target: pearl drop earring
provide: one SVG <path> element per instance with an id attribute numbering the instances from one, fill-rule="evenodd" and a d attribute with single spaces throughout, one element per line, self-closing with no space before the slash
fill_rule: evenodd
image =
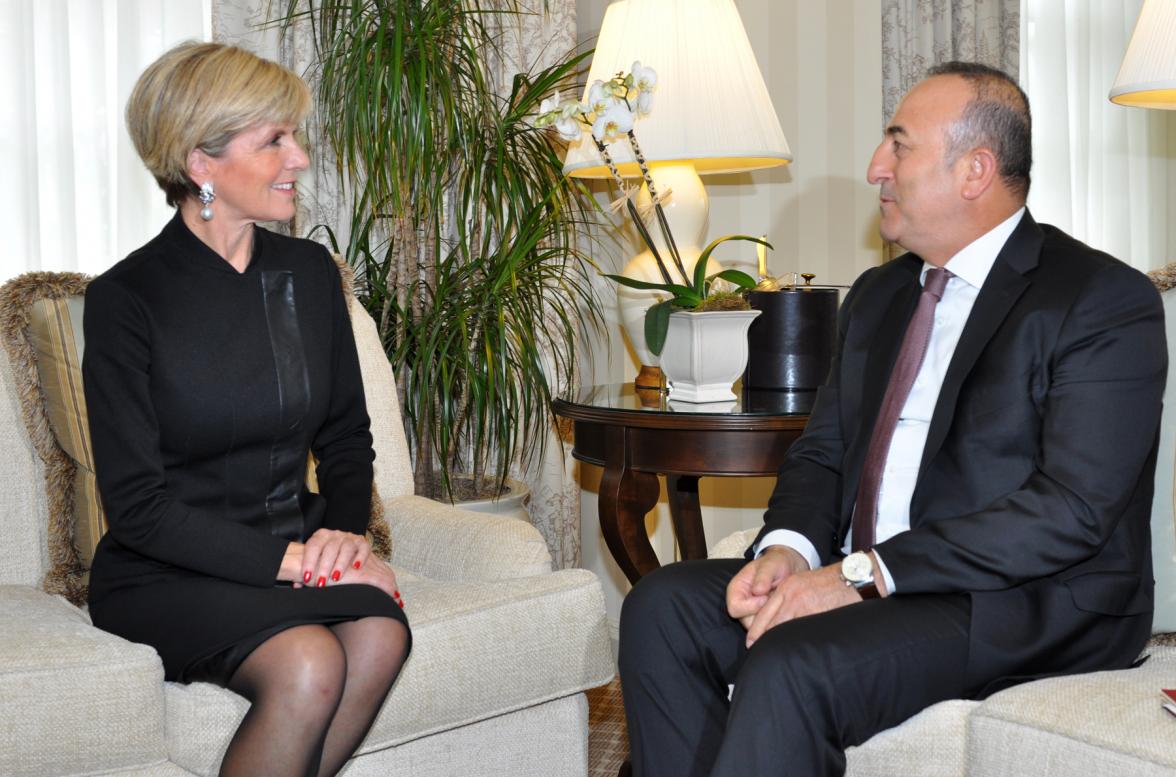
<path id="1" fill-rule="evenodd" d="M 214 214 L 210 206 L 216 197 L 213 185 L 211 181 L 206 181 L 200 186 L 199 198 L 203 206 L 200 212 L 201 218 L 205 221 L 212 221 Z"/>

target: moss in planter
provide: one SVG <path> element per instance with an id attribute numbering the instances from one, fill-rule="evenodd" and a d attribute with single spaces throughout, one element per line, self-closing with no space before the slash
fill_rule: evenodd
<path id="1" fill-rule="evenodd" d="M 720 291 L 712 293 L 694 312 L 749 310 L 750 306 L 746 299 L 741 292 L 733 291 Z"/>

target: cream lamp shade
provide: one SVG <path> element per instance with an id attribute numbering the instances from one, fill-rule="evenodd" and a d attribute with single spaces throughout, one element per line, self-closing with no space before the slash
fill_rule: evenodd
<path id="1" fill-rule="evenodd" d="M 771 167 L 791 162 L 792 156 L 740 18 L 732 0 L 620 0 L 607 7 L 591 65 L 587 85 L 628 70 L 636 59 L 658 73 L 652 112 L 637 119 L 635 130 L 645 158 L 652 161 L 692 161 L 698 173 L 730 173 Z M 576 177 L 605 178 L 610 176 L 588 132 L 569 146 L 563 171 Z M 623 176 L 636 176 L 640 173 L 628 143 L 621 139 L 608 147 Z"/>
<path id="2" fill-rule="evenodd" d="M 1160 109 L 1176 109 L 1176 0 L 1145 0 L 1117 77 L 1109 94 L 1110 101 L 1121 105 Z"/>

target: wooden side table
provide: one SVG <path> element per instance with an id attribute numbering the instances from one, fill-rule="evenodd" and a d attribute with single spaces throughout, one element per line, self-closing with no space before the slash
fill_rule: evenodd
<path id="1" fill-rule="evenodd" d="M 574 458 L 605 468 L 599 496 L 599 520 L 607 547 L 631 583 L 660 566 L 644 527 L 644 517 L 656 504 L 660 491 L 656 475 L 665 474 L 672 520 L 682 559 L 706 558 L 707 548 L 698 498 L 698 479 L 703 476 L 774 476 L 787 449 L 805 428 L 814 392 L 794 393 L 762 391 L 744 391 L 739 401 L 720 405 L 679 403 L 655 394 L 639 398 L 630 383 L 588 387 L 574 398 L 553 401 L 553 412 L 575 422 Z"/>

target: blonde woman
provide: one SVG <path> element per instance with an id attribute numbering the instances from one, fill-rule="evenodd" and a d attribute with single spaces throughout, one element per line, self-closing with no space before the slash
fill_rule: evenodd
<path id="1" fill-rule="evenodd" d="M 142 74 L 127 105 L 127 125 L 137 150 L 177 213 L 157 237 L 93 281 L 86 295 L 84 377 L 99 485 L 111 528 L 97 550 L 90 581 L 90 609 L 95 625 L 159 651 L 168 680 L 217 682 L 253 702 L 223 757 L 221 775 L 330 775 L 338 772 L 365 736 L 409 653 L 411 637 L 394 574 L 370 549 L 364 535 L 370 513 L 373 452 L 357 356 L 337 270 L 321 245 L 268 232 L 256 223 L 289 220 L 295 212 L 296 178 L 309 162 L 293 133 L 310 108 L 309 90 L 294 73 L 233 46 L 187 42 L 166 53 Z M 308 450 L 315 454 L 321 495 L 309 493 L 304 482 Z"/>

